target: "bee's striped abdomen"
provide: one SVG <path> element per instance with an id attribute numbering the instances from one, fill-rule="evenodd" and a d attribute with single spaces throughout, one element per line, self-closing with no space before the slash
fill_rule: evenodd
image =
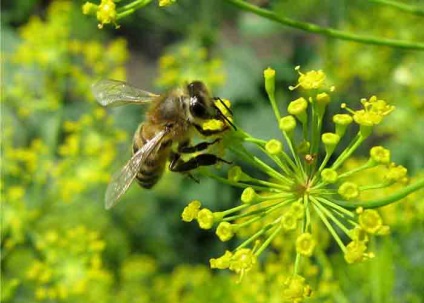
<path id="1" fill-rule="evenodd" d="M 158 182 L 164 171 L 166 162 L 169 156 L 169 153 L 172 141 L 169 139 L 164 139 L 161 143 L 160 141 L 158 148 L 154 151 L 144 160 L 142 165 L 139 171 L 136 176 L 136 180 L 139 185 L 144 188 L 149 189 L 151 188 Z M 143 137 L 142 124 L 134 137 L 133 150 L 134 155 L 141 147 L 149 141 Z"/>

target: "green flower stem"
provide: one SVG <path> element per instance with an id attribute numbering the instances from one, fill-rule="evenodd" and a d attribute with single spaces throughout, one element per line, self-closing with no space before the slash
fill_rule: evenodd
<path id="1" fill-rule="evenodd" d="M 331 168 L 335 170 L 346 160 L 350 157 L 350 156 L 363 142 L 366 138 L 362 136 L 362 135 L 358 133 L 358 134 L 352 142 L 342 153 L 334 163 Z"/>
<path id="2" fill-rule="evenodd" d="M 305 230 L 309 230 L 311 225 L 311 216 L 310 205 L 308 197 L 307 196 L 303 198 L 304 205 L 305 209 L 306 218 L 305 225 Z"/>
<path id="3" fill-rule="evenodd" d="M 305 197 L 299 198 L 298 202 L 301 204 L 303 199 L 303 203 L 305 210 L 306 212 L 306 210 L 309 205 L 309 199 L 307 195 L 303 196 Z M 308 232 L 307 231 L 307 220 L 303 219 L 302 220 L 302 233 Z"/>
<path id="4" fill-rule="evenodd" d="M 254 241 L 269 230 L 271 228 L 275 225 L 273 224 L 269 224 L 267 225 L 253 235 L 248 239 L 246 240 L 235 249 L 238 250 L 248 245 Z"/>
<path id="5" fill-rule="evenodd" d="M 300 253 L 296 253 L 296 255 L 294 267 L 293 276 L 296 276 L 299 271 L 300 262 L 301 258 L 301 254 Z"/>
<path id="6" fill-rule="evenodd" d="M 250 136 L 243 139 L 247 142 L 249 142 L 254 143 L 260 146 L 261 147 L 265 146 L 266 143 L 268 143 L 264 140 L 256 138 Z"/>
<path id="7" fill-rule="evenodd" d="M 354 218 L 355 216 L 356 215 L 352 212 L 331 201 L 321 197 L 317 197 L 316 199 L 321 203 L 326 205 L 334 209 L 351 218 Z"/>
<path id="8" fill-rule="evenodd" d="M 266 145 L 267 141 L 259 139 L 250 136 L 243 139 L 247 142 L 255 143 L 258 147 L 274 161 L 287 175 L 291 175 L 291 172 L 289 168 L 278 158 L 276 156 L 270 155 L 268 153 L 264 148 L 265 144 Z M 288 156 L 283 151 L 280 153 L 289 165 L 294 169 L 297 168 Z M 289 179 L 286 180 L 290 181 Z"/>
<path id="9" fill-rule="evenodd" d="M 269 155 L 272 160 L 277 164 L 286 175 L 290 176 L 292 175 L 292 171 L 282 162 L 282 159 L 277 156 L 273 155 Z M 288 183 L 291 184 L 293 184 L 293 182 L 291 179 L 287 178 L 286 178 Z M 282 155 L 285 153 L 283 152 L 279 153 Z"/>
<path id="10" fill-rule="evenodd" d="M 129 3 L 126 5 L 120 7 L 116 10 L 118 14 L 124 13 L 130 10 L 133 12 L 138 9 L 143 8 L 141 7 L 145 6 L 151 2 L 153 1 L 151 0 L 136 0 L 136 1 Z"/>
<path id="11" fill-rule="evenodd" d="M 311 196 L 311 201 L 313 201 L 316 206 L 328 217 L 347 235 L 349 235 L 349 231 L 345 226 L 345 225 L 340 222 L 331 212 L 315 199 L 312 197 Z"/>
<path id="12" fill-rule="evenodd" d="M 244 204 L 237 206 L 233 208 L 225 210 L 226 211 L 219 212 L 220 216 L 220 217 L 224 218 L 223 217 L 235 212 L 237 212 L 244 209 L 249 207 L 251 205 L 247 204 Z"/>
<path id="13" fill-rule="evenodd" d="M 312 179 L 311 183 L 314 184 L 315 180 L 320 177 L 320 174 L 322 170 L 323 170 L 330 159 L 332 154 L 333 153 L 326 153 L 326 154 L 318 170 L 314 175 L 313 179 Z"/>
<path id="14" fill-rule="evenodd" d="M 245 11 L 249 11 L 255 14 L 284 25 L 309 32 L 343 40 L 375 45 L 381 45 L 399 48 L 420 50 L 424 50 L 424 43 L 416 42 L 410 42 L 399 40 L 378 38 L 376 37 L 359 35 L 330 28 L 321 27 L 311 23 L 301 22 L 282 16 L 269 10 L 260 8 L 245 1 L 239 0 L 226 0 L 230 3 Z"/>
<path id="15" fill-rule="evenodd" d="M 230 148 L 231 151 L 246 161 L 259 168 L 271 177 L 281 181 L 281 182 L 285 183 L 286 181 L 281 175 L 281 174 L 276 171 L 265 163 L 255 156 L 253 156 L 249 153 L 242 146 L 241 145 L 242 149 L 241 151 L 240 146 L 236 147 L 232 146 Z"/>
<path id="16" fill-rule="evenodd" d="M 270 187 L 284 191 L 288 192 L 289 191 L 292 189 L 288 186 L 286 186 L 279 184 L 275 183 L 261 180 L 259 179 L 253 178 L 250 180 L 246 182 L 256 183 L 260 185 L 262 185 L 266 187 Z M 267 191 L 269 190 L 264 190 Z"/>
<path id="17" fill-rule="evenodd" d="M 400 2 L 387 0 L 369 0 L 372 2 L 379 4 L 381 4 L 393 7 L 401 11 L 414 14 L 420 16 L 424 16 L 424 9 L 417 6 L 415 6 Z"/>
<path id="18" fill-rule="evenodd" d="M 259 209 L 254 210 L 247 213 L 242 214 L 229 217 L 222 219 L 225 221 L 231 221 L 259 214 L 262 215 L 266 215 L 276 210 L 277 209 L 287 205 L 293 202 L 293 200 L 288 200 L 284 201 L 279 201 L 271 205 L 266 206 Z"/>
<path id="19" fill-rule="evenodd" d="M 384 206 L 395 202 L 403 198 L 416 191 L 424 188 L 424 178 L 408 186 L 401 190 L 400 190 L 393 194 L 380 199 L 369 201 L 357 201 L 353 202 L 341 201 L 333 201 L 337 204 L 345 208 L 351 209 L 355 209 L 359 207 L 370 208 L 376 208 Z"/>
<path id="20" fill-rule="evenodd" d="M 306 175 L 300 160 L 297 153 L 296 154 L 295 150 L 293 146 L 293 143 L 290 137 L 284 132 L 283 133 L 283 134 L 285 138 L 296 164 L 296 172 L 299 173 L 301 173 L 306 179 Z M 300 169 L 302 171 L 299 171 L 299 167 Z"/>
<path id="21" fill-rule="evenodd" d="M 205 176 L 208 177 L 212 178 L 222 183 L 230 185 L 236 187 L 243 188 L 243 189 L 250 186 L 251 187 L 256 190 L 261 191 L 274 192 L 280 192 L 280 188 L 278 187 L 274 187 L 270 188 L 269 186 L 258 186 L 240 182 L 233 182 L 225 178 L 220 177 L 214 174 L 210 173 L 205 170 L 200 170 L 200 173 Z"/>
<path id="22" fill-rule="evenodd" d="M 273 111 L 277 120 L 277 124 L 280 121 L 281 117 L 280 111 L 279 111 L 275 97 L 275 94 L 268 94 L 268 97 L 270 101 Z"/>
<path id="23" fill-rule="evenodd" d="M 275 227 L 275 229 L 272 233 L 264 242 L 258 249 L 255 253 L 256 256 L 258 256 L 265 250 L 278 234 L 281 230 L 283 225 L 279 224 Z"/>
<path id="24" fill-rule="evenodd" d="M 323 116 L 320 116 L 316 107 L 317 107 L 316 102 L 314 102 L 312 107 L 313 113 L 313 120 L 312 124 L 313 126 L 312 130 L 311 145 L 311 154 L 317 154 L 318 152 L 320 137 L 322 126 L 322 120 Z"/>
<path id="25" fill-rule="evenodd" d="M 376 166 L 376 164 L 370 160 L 363 164 L 363 165 L 349 171 L 339 175 L 338 178 L 344 178 L 356 173 Z"/>
<path id="26" fill-rule="evenodd" d="M 371 185 L 364 186 L 360 186 L 359 189 L 361 191 L 371 190 L 375 189 L 379 189 L 387 187 L 391 185 L 393 183 L 389 182 L 383 182 L 383 183 Z"/>
<path id="27" fill-rule="evenodd" d="M 340 248 L 343 252 L 344 253 L 346 252 L 346 248 L 339 236 L 327 219 L 325 215 L 322 212 L 317 205 L 318 203 L 312 203 L 316 211 L 321 219 L 336 241 Z"/>

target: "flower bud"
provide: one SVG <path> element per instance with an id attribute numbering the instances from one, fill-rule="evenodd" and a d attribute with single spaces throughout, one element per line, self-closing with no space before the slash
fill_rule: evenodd
<path id="1" fill-rule="evenodd" d="M 316 243 L 311 234 L 309 233 L 302 233 L 301 235 L 297 237 L 296 244 L 296 251 L 302 255 L 309 257 L 312 255 L 315 247 Z"/>
<path id="2" fill-rule="evenodd" d="M 272 155 L 276 155 L 280 153 L 282 150 L 282 143 L 279 141 L 275 139 L 271 139 L 266 143 L 265 148 L 268 153 Z"/>
<path id="3" fill-rule="evenodd" d="M 280 119 L 279 124 L 279 128 L 283 131 L 290 135 L 291 135 L 296 127 L 296 120 L 293 116 L 289 115 Z"/>
<path id="4" fill-rule="evenodd" d="M 333 116 L 333 122 L 335 123 L 336 129 L 336 134 L 340 136 L 342 138 L 345 133 L 348 125 L 349 125 L 353 122 L 353 118 L 350 115 L 346 114 L 337 114 Z"/>
<path id="5" fill-rule="evenodd" d="M 338 177 L 338 176 L 337 172 L 333 169 L 325 168 L 327 169 L 323 169 L 322 173 L 321 171 L 321 176 L 324 182 L 330 183 L 334 183 L 337 181 Z"/>
<path id="6" fill-rule="evenodd" d="M 400 182 L 404 181 L 407 177 L 407 169 L 401 165 L 396 166 L 394 163 L 389 167 L 389 170 L 385 176 L 386 179 L 391 182 Z"/>
<path id="7" fill-rule="evenodd" d="M 200 228 L 205 229 L 211 229 L 214 223 L 214 216 L 212 212 L 208 209 L 204 208 L 198 212 L 197 218 Z"/>
<path id="8" fill-rule="evenodd" d="M 290 212 L 287 212 L 282 216 L 281 221 L 282 227 L 287 231 L 293 230 L 296 229 L 297 225 L 297 218 L 294 214 Z"/>
<path id="9" fill-rule="evenodd" d="M 370 149 L 370 157 L 373 162 L 380 164 L 389 164 L 390 162 L 390 150 L 383 148 L 385 147 L 380 146 L 376 146 Z"/>
<path id="10" fill-rule="evenodd" d="M 232 224 L 228 222 L 221 222 L 218 226 L 216 230 L 216 234 L 219 238 L 220 240 L 224 242 L 230 240 L 234 235 L 234 229 Z"/>
<path id="11" fill-rule="evenodd" d="M 99 7 L 95 4 L 90 2 L 86 2 L 82 7 L 82 11 L 84 15 L 95 15 Z"/>
<path id="12" fill-rule="evenodd" d="M 195 219 L 196 219 L 201 205 L 200 201 L 196 200 L 190 202 L 188 206 L 185 207 L 181 216 L 182 216 L 182 220 L 186 222 L 190 222 Z"/>
<path id="13" fill-rule="evenodd" d="M 345 182 L 339 187 L 338 192 L 341 196 L 347 200 L 355 199 L 355 198 L 359 197 L 360 192 L 358 187 L 355 183 L 351 182 Z"/>
<path id="14" fill-rule="evenodd" d="M 273 68 L 268 67 L 268 68 L 264 70 L 265 85 L 265 89 L 268 95 L 274 97 L 275 89 L 275 70 L 271 69 Z"/>
<path id="15" fill-rule="evenodd" d="M 371 234 L 373 234 L 377 233 L 382 226 L 382 220 L 379 214 L 376 210 L 370 209 L 365 209 L 359 216 L 359 223 L 362 228 L 362 229 Z"/>
<path id="16" fill-rule="evenodd" d="M 340 141 L 340 137 L 336 134 L 332 133 L 324 133 L 322 136 L 322 142 L 324 143 L 326 152 L 328 154 L 332 154 L 335 148 L 339 142 Z"/>
<path id="17" fill-rule="evenodd" d="M 304 98 L 302 97 L 290 102 L 288 106 L 288 112 L 292 115 L 296 116 L 303 124 L 306 123 L 307 119 L 307 115 L 306 111 L 308 106 L 308 101 Z"/>
<path id="18" fill-rule="evenodd" d="M 256 192 L 255 191 L 252 187 L 247 187 L 242 193 L 241 197 L 241 201 L 244 203 L 248 203 L 246 204 L 252 203 L 256 200 L 257 196 Z"/>
<path id="19" fill-rule="evenodd" d="M 241 167 L 237 166 L 232 166 L 228 171 L 228 177 L 227 177 L 229 181 L 235 182 L 244 181 L 248 181 L 252 178 L 242 171 Z"/>

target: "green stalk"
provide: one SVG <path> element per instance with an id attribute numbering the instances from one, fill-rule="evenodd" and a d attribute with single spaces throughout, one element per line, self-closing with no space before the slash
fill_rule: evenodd
<path id="1" fill-rule="evenodd" d="M 347 177 L 355 173 L 360 172 L 369 168 L 375 167 L 376 165 L 376 164 L 369 160 L 363 165 L 351 170 L 344 173 L 338 176 L 339 179 Z"/>
<path id="2" fill-rule="evenodd" d="M 333 202 L 345 208 L 350 209 L 355 209 L 359 207 L 370 208 L 376 208 L 384 206 L 395 202 L 403 198 L 416 191 L 424 188 L 424 178 L 415 183 L 408 186 L 401 190 L 400 190 L 393 194 L 385 197 L 384 198 L 371 201 L 357 201 L 353 202 L 341 201 L 335 201 Z"/>
<path id="3" fill-rule="evenodd" d="M 387 0 L 370 0 L 370 1 L 375 3 L 393 7 L 401 11 L 414 14 L 420 16 L 424 16 L 424 9 L 417 6 L 415 6 L 408 4 L 400 2 Z"/>
<path id="4" fill-rule="evenodd" d="M 334 215 L 327 209 L 320 204 L 317 200 L 312 197 L 311 198 L 311 199 L 318 208 L 320 208 L 321 211 L 325 213 L 325 215 L 329 217 L 345 234 L 349 236 L 349 231 Z"/>
<path id="5" fill-rule="evenodd" d="M 269 10 L 260 8 L 245 1 L 239 0 L 226 0 L 230 3 L 245 11 L 248 11 L 265 18 L 287 26 L 299 29 L 305 31 L 343 40 L 375 45 L 380 45 L 405 49 L 424 50 L 424 43 L 416 42 L 410 42 L 399 40 L 378 38 L 376 37 L 359 35 L 330 28 L 322 27 L 309 23 L 297 21 L 280 15 Z"/>
<path id="6" fill-rule="evenodd" d="M 256 256 L 259 256 L 268 246 L 281 230 L 282 227 L 281 224 L 278 224 L 278 225 L 272 233 L 266 240 L 259 248 L 255 253 Z"/>
<path id="7" fill-rule="evenodd" d="M 340 248 L 343 252 L 344 253 L 346 252 L 346 248 L 342 241 L 337 233 L 331 225 L 324 214 L 321 211 L 318 206 L 314 203 L 313 204 L 315 209 L 321 219 L 326 226 L 328 230 L 329 230 L 333 237 L 336 241 Z"/>
<path id="8" fill-rule="evenodd" d="M 354 213 L 348 210 L 347 210 L 339 205 L 324 198 L 319 197 L 315 198 L 321 203 L 322 203 L 334 209 L 351 218 L 353 218 L 355 217 Z"/>
<path id="9" fill-rule="evenodd" d="M 331 168 L 335 170 L 348 158 L 349 158 L 352 153 L 363 143 L 366 138 L 361 135 L 358 132 L 358 134 L 352 142 L 354 144 L 349 145 L 342 153 L 337 159 L 334 163 Z"/>

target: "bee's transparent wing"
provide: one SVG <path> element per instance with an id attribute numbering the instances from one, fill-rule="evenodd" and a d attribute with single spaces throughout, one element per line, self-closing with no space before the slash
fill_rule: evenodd
<path id="1" fill-rule="evenodd" d="M 106 79 L 101 80 L 92 85 L 92 92 L 99 104 L 103 106 L 118 106 L 126 104 L 141 104 L 151 102 L 157 95 L 137 88 L 125 82 L 116 80 Z"/>
<path id="2" fill-rule="evenodd" d="M 105 205 L 106 209 L 109 209 L 116 205 L 120 197 L 126 192 L 139 171 L 143 164 L 152 152 L 157 148 L 164 137 L 168 133 L 168 129 L 164 129 L 158 133 L 150 140 L 144 144 L 142 148 L 137 151 L 121 170 L 112 176 L 112 179 L 106 191 L 105 200 Z"/>

